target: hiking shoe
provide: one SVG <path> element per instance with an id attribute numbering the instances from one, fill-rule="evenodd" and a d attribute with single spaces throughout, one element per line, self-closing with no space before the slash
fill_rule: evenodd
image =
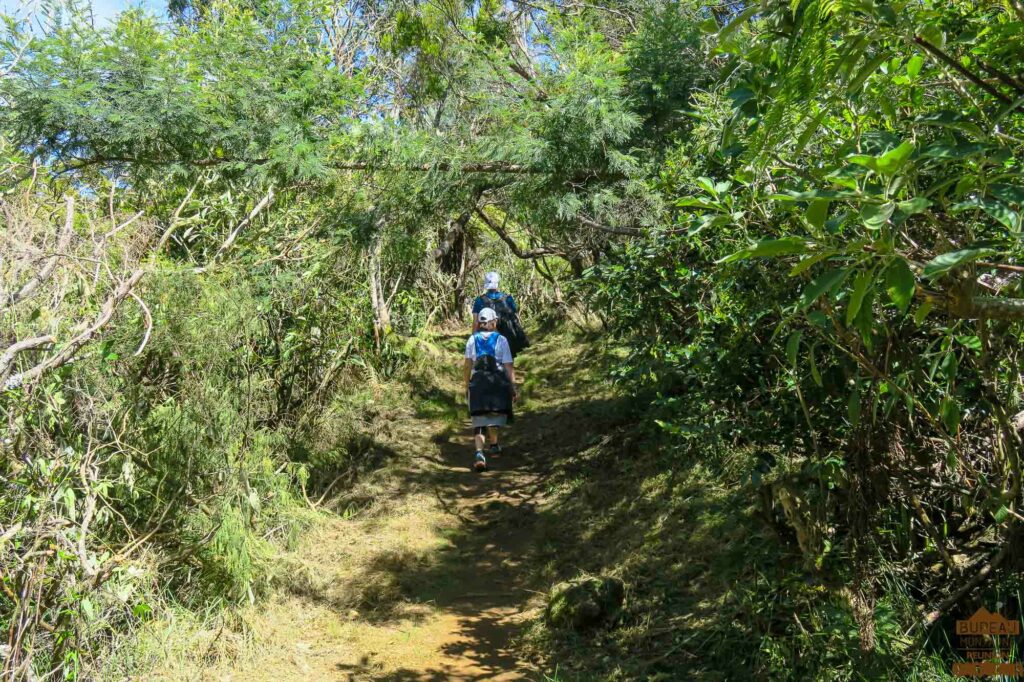
<path id="1" fill-rule="evenodd" d="M 502 451 L 500 444 L 495 443 L 490 446 L 488 454 L 492 455 L 500 455 Z"/>
<path id="2" fill-rule="evenodd" d="M 483 452 L 478 450 L 475 454 L 474 471 L 481 472 L 486 471 L 487 467 L 487 462 Z"/>

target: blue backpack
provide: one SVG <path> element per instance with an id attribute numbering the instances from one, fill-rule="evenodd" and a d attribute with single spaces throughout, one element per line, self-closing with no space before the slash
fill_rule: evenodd
<path id="1" fill-rule="evenodd" d="M 497 371 L 498 365 L 496 358 L 496 348 L 499 337 L 499 333 L 492 333 L 486 338 L 482 332 L 477 332 L 473 335 L 476 357 L 474 364 L 474 370 L 479 371 Z"/>

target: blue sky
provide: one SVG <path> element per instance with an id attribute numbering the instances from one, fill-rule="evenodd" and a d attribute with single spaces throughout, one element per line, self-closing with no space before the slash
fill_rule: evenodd
<path id="1" fill-rule="evenodd" d="M 92 0 L 93 9 L 98 24 L 101 24 L 112 18 L 121 11 L 129 7 L 142 7 L 152 13 L 157 14 L 164 14 L 166 11 L 166 3 L 162 0 Z"/>
<path id="2" fill-rule="evenodd" d="M 166 0 L 88 0 L 92 6 L 97 26 L 104 26 L 119 13 L 130 7 L 141 7 L 154 14 L 161 15 L 166 15 Z M 26 9 L 35 4 L 32 0 L 25 1 L 13 0 L 0 0 L 0 13 L 11 14 L 16 13 L 23 16 Z"/>

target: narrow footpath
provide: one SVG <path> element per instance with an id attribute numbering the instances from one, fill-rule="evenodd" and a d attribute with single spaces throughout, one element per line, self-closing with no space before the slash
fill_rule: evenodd
<path id="1" fill-rule="evenodd" d="M 531 584 L 530 556 L 543 499 L 545 462 L 552 452 L 574 446 L 571 439 L 588 437 L 584 430 L 565 430 L 559 405 L 566 397 L 566 374 L 576 361 L 554 345 L 539 344 L 516 364 L 525 367 L 524 408 L 503 439 L 506 451 L 490 460 L 490 469 L 481 475 L 471 471 L 471 436 L 460 395 L 460 358 L 465 336 L 453 334 L 435 339 L 433 360 L 440 369 L 428 385 L 415 389 L 422 401 L 387 419 L 392 428 L 381 434 L 379 448 L 388 453 L 385 465 L 352 493 L 349 512 L 318 522 L 306 532 L 284 566 L 283 588 L 267 604 L 257 605 L 245 619 L 251 639 L 230 665 L 213 665 L 208 679 L 225 681 L 272 680 L 412 681 L 545 680 L 542 663 L 525 659 L 516 643 L 524 627 L 540 613 L 547 584 Z M 583 395 L 578 383 L 569 398 L 578 402 Z"/>

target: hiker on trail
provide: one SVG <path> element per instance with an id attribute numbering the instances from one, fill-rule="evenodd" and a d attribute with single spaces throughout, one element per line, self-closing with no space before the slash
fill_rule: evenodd
<path id="1" fill-rule="evenodd" d="M 512 295 L 499 291 L 499 284 L 500 278 L 499 273 L 491 271 L 486 274 L 484 280 L 484 293 L 475 299 L 473 305 L 473 332 L 479 331 L 480 325 L 478 317 L 482 309 L 489 308 L 493 309 L 497 316 L 497 329 L 508 342 L 512 357 L 516 356 L 521 351 L 529 346 L 529 341 L 519 319 L 517 305 Z"/>
<path id="2" fill-rule="evenodd" d="M 490 444 L 488 454 L 499 455 L 502 447 L 498 444 L 498 428 L 511 423 L 513 416 L 513 404 L 518 398 L 512 354 L 507 339 L 497 331 L 498 317 L 493 308 L 485 307 L 475 317 L 474 332 L 467 341 L 465 352 L 464 380 L 474 432 L 475 453 L 474 468 L 478 473 L 487 469 L 487 461 L 484 451 L 485 445 Z"/>

